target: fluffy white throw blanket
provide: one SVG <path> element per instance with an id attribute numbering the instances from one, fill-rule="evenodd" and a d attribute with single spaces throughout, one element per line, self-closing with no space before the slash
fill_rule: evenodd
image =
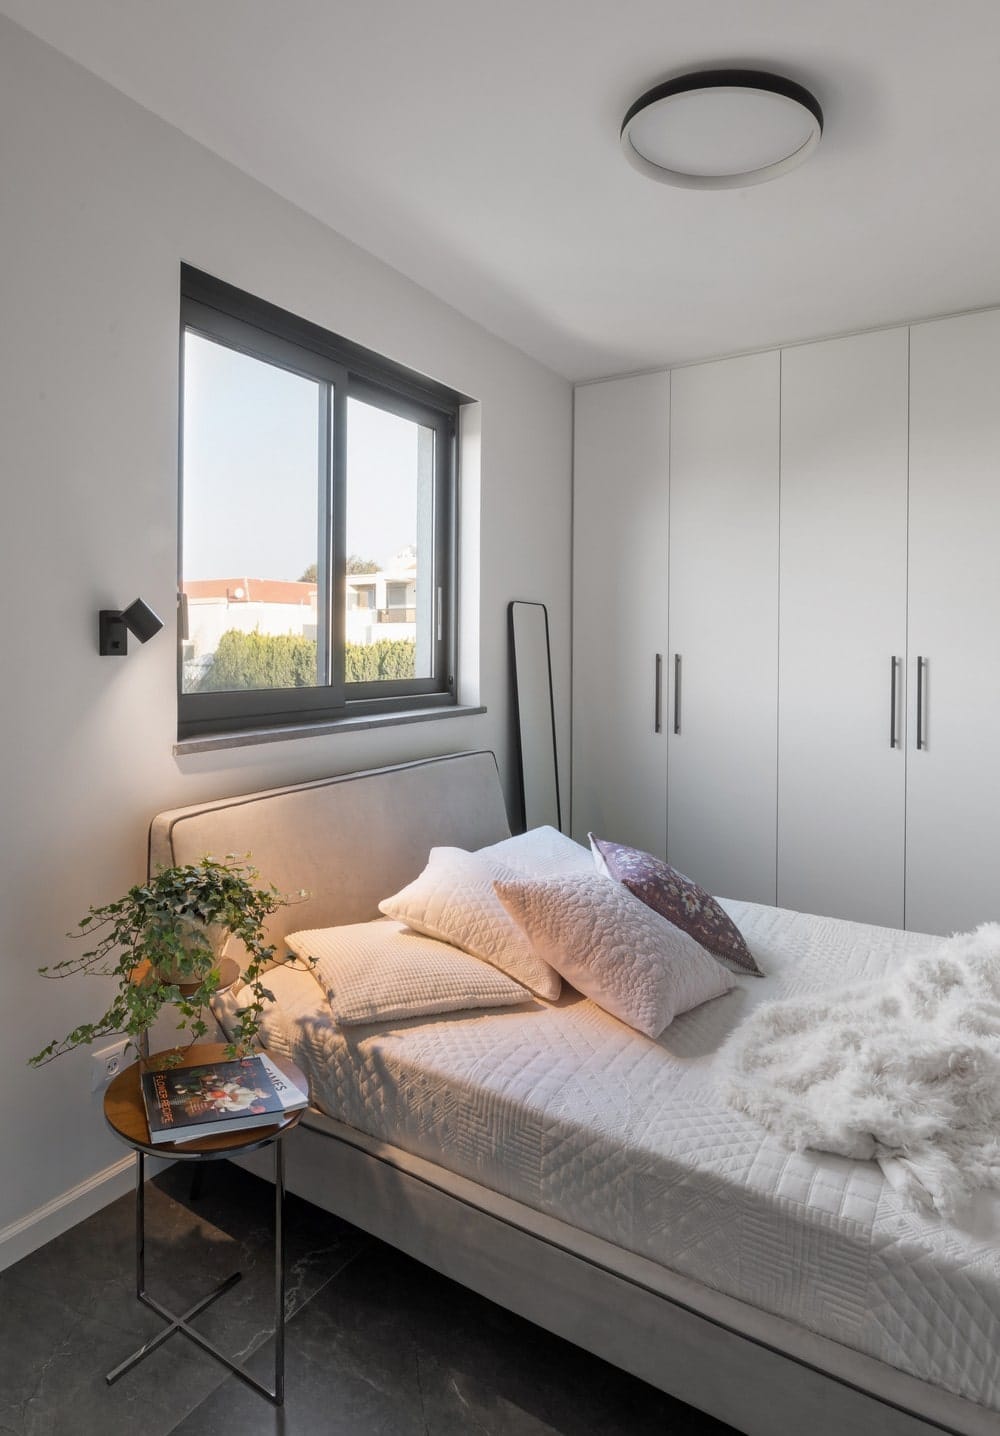
<path id="1" fill-rule="evenodd" d="M 884 979 L 823 997 L 777 1001 L 753 1011 L 720 1053 L 719 1086 L 726 1100 L 796 1148 L 814 1147 L 853 1158 L 878 1160 L 887 1179 L 910 1203 L 953 1216 L 956 1207 L 981 1187 L 1000 1186 L 1000 924 L 992 923 L 946 940 L 930 953 L 905 959 Z"/>

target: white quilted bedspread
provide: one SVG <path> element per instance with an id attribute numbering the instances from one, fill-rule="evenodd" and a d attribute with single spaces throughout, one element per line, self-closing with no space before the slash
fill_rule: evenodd
<path id="1" fill-rule="evenodd" d="M 338 1031 L 312 975 L 281 968 L 268 976 L 278 1001 L 265 1020 L 267 1044 L 292 1056 L 310 1076 L 315 1102 L 334 1117 L 681 1273 L 984 1405 L 1000 1410 L 1000 1203 L 985 1197 L 951 1222 L 907 1208 L 872 1164 L 815 1152 L 795 1153 L 721 1100 L 712 1084 L 715 1053 L 736 1024 L 759 1002 L 875 978 L 903 954 L 927 950 L 937 939 L 732 902 L 725 904 L 768 979 L 739 978 L 736 989 L 676 1019 L 656 1042 L 640 1035 L 570 991 L 556 1006 L 537 1003 L 488 1014 L 451 1015 Z"/>

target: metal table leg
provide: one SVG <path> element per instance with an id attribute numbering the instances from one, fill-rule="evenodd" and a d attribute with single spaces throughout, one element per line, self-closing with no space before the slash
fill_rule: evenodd
<path id="1" fill-rule="evenodd" d="M 136 1286 L 136 1295 L 139 1300 L 143 1298 L 145 1287 L 144 1250 L 145 1236 L 144 1201 L 144 1153 L 137 1149 L 136 1154 L 135 1224 Z"/>
<path id="2" fill-rule="evenodd" d="M 144 1153 L 136 1151 L 135 1229 L 135 1279 L 137 1299 L 157 1313 L 167 1324 L 163 1330 L 144 1344 L 106 1375 L 107 1384 L 112 1384 L 178 1331 L 217 1360 L 242 1381 L 277 1406 L 282 1406 L 284 1399 L 285 1276 L 284 1237 L 284 1159 L 282 1139 L 278 1137 L 274 1142 L 275 1207 L 274 1212 L 274 1389 L 270 1390 L 222 1353 L 199 1332 L 190 1326 L 190 1321 L 235 1285 L 241 1278 L 241 1272 L 234 1273 L 181 1315 L 173 1313 L 149 1295 L 145 1288 L 145 1246 Z"/>
<path id="3" fill-rule="evenodd" d="M 284 1396 L 285 1283 L 284 1232 L 284 1144 L 280 1138 L 274 1142 L 274 1176 L 275 1198 L 274 1225 L 275 1307 L 275 1358 L 274 1401 L 276 1405 L 283 1405 Z"/>

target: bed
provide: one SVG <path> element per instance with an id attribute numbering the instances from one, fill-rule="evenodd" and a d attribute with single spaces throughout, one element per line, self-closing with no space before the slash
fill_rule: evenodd
<path id="1" fill-rule="evenodd" d="M 718 1099 L 711 1066 L 722 1040 L 765 998 L 817 990 L 832 979 L 870 977 L 936 939 L 743 904 L 726 904 L 769 979 L 739 978 L 733 991 L 678 1018 L 655 1043 L 570 990 L 557 1002 L 338 1029 L 313 976 L 287 965 L 274 969 L 264 1039 L 309 1071 L 316 1105 L 287 1145 L 290 1188 L 491 1298 L 752 1436 L 776 1431 L 923 1433 L 942 1430 L 976 1436 L 996 1431 L 1000 1396 L 1000 1204 L 985 1196 L 955 1224 L 906 1208 L 873 1165 L 818 1153 L 793 1153 Z M 432 845 L 477 849 L 506 841 L 509 831 L 493 755 L 472 752 L 161 813 L 150 829 L 150 863 L 196 861 L 201 855 L 251 851 L 262 875 L 286 891 L 307 889 L 306 902 L 276 914 L 270 937 L 278 946 L 291 930 L 377 918 L 379 901 L 417 876 Z"/>

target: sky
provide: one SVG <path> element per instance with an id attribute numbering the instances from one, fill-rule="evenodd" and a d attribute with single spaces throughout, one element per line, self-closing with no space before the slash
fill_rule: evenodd
<path id="1" fill-rule="evenodd" d="M 317 557 L 318 491 L 318 425 L 321 385 L 188 332 L 185 337 L 184 432 L 184 548 L 182 566 L 185 580 L 238 576 L 297 580 Z M 349 400 L 347 551 L 381 563 L 417 540 L 417 425 L 358 401 Z"/>

